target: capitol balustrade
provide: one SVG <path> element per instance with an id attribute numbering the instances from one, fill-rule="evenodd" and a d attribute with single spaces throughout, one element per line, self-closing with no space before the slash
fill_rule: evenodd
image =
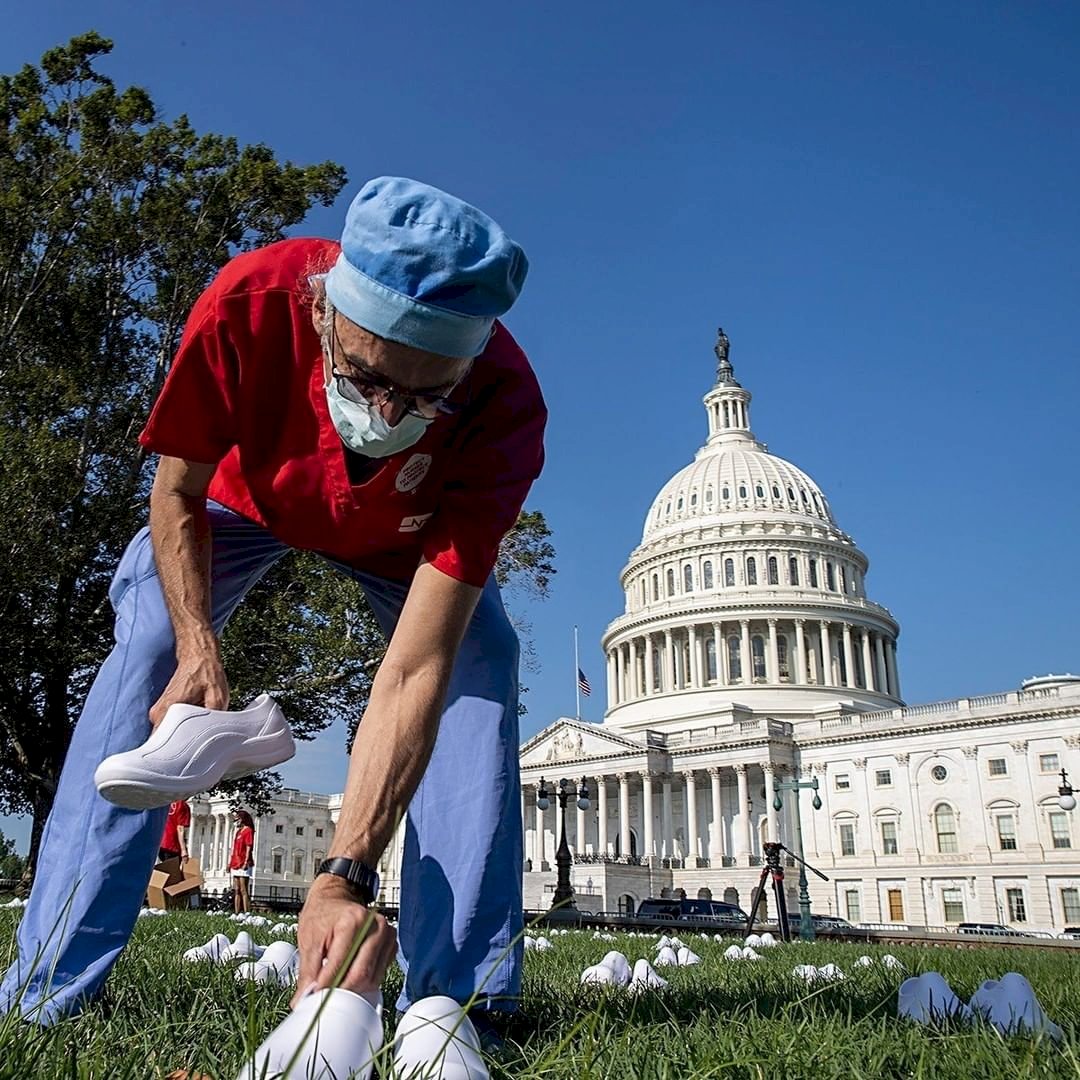
<path id="1" fill-rule="evenodd" d="M 867 598 L 830 590 L 768 586 L 737 586 L 685 594 L 635 606 L 611 622 L 606 635 L 608 639 L 626 629 L 641 626 L 644 621 L 666 616 L 686 617 L 687 621 L 700 614 L 723 615 L 730 604 L 755 605 L 768 610 L 770 615 L 784 610 L 785 606 L 801 603 L 807 605 L 806 619 L 820 618 L 819 608 L 825 603 L 834 609 L 856 608 L 884 618 L 895 627 L 896 619 L 888 608 Z"/>
<path id="2" fill-rule="evenodd" d="M 949 700 L 821 719 L 818 724 L 822 733 L 845 729 L 865 730 L 869 732 L 892 728 L 899 724 L 913 724 L 927 717 L 948 718 L 976 718 L 983 713 L 998 715 L 1002 706 L 1013 706 L 1020 712 L 1039 709 L 1046 700 L 1060 697 L 1059 687 L 1040 687 L 1029 690 L 1022 690 Z"/>

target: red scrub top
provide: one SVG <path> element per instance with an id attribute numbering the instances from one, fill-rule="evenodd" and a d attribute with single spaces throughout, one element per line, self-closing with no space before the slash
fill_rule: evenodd
<path id="1" fill-rule="evenodd" d="M 311 319 L 309 275 L 330 268 L 340 249 L 331 241 L 294 238 L 231 259 L 196 302 L 176 356 L 139 442 L 149 451 L 217 466 L 207 496 L 259 523 L 289 546 L 319 551 L 365 572 L 402 581 L 410 580 L 421 557 L 455 579 L 480 587 L 491 573 L 502 537 L 513 525 L 531 485 L 541 470 L 546 410 L 537 380 L 522 350 L 501 323 L 452 398 L 465 404 L 459 414 L 438 417 L 415 445 L 383 460 L 360 485 L 350 484 L 343 445 L 331 421 L 326 400 L 321 345 Z"/>

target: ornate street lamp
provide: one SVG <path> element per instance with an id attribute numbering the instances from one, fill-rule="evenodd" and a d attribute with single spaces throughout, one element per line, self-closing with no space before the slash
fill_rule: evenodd
<path id="1" fill-rule="evenodd" d="M 811 789 L 814 793 L 812 804 L 814 810 L 820 810 L 822 806 L 818 780 L 816 776 L 810 781 L 801 782 L 795 779 L 788 781 L 774 780 L 774 808 L 778 813 L 784 808 L 780 792 L 787 791 L 795 793 L 793 809 L 795 840 L 797 851 L 794 855 L 799 866 L 800 939 L 813 942 L 815 935 L 811 914 L 811 908 L 806 871 L 808 865 L 803 858 L 804 852 L 801 822 L 801 817 L 798 793 L 800 789 Z M 828 880 L 826 876 L 815 868 L 809 867 L 812 871 L 824 880 Z"/>
<path id="2" fill-rule="evenodd" d="M 1058 800 L 1060 808 L 1066 811 L 1071 811 L 1076 808 L 1077 802 L 1074 796 L 1074 790 L 1069 782 L 1066 770 L 1063 768 L 1061 771 L 1062 784 L 1058 787 Z"/>
<path id="3" fill-rule="evenodd" d="M 549 919 L 569 921 L 577 921 L 579 917 L 574 900 L 574 892 L 570 880 L 572 858 L 566 837 L 566 803 L 576 795 L 578 808 L 584 811 L 590 807 L 586 778 L 583 777 L 575 794 L 572 781 L 560 779 L 555 796 L 559 802 L 561 819 L 560 842 L 556 853 L 557 883 Z M 545 812 L 550 806 L 549 790 L 542 776 L 537 793 L 537 807 Z"/>

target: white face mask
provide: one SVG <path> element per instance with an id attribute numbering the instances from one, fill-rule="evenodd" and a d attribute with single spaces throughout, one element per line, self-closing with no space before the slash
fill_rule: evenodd
<path id="1" fill-rule="evenodd" d="M 366 456 L 378 458 L 390 456 L 410 447 L 420 440 L 432 420 L 404 413 L 398 423 L 391 427 L 377 406 L 365 400 L 356 401 L 343 397 L 332 374 L 324 385 L 331 420 L 340 437 L 349 449 Z M 332 348 L 328 335 L 323 333 L 322 346 L 325 357 L 331 362 Z M 333 310 L 327 301 L 327 319 L 333 319 Z"/>
<path id="2" fill-rule="evenodd" d="M 376 406 L 366 401 L 356 402 L 342 396 L 332 375 L 325 387 L 330 415 L 335 428 L 347 447 L 355 452 L 372 457 L 388 457 L 410 447 L 419 441 L 432 421 L 406 413 L 395 426 L 391 427 Z"/>

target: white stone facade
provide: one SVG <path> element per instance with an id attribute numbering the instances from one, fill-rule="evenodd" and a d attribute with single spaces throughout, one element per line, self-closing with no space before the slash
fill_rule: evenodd
<path id="1" fill-rule="evenodd" d="M 978 921 L 1044 929 L 1080 924 L 1080 837 L 1072 816 L 1056 803 L 1061 768 L 1080 778 L 1080 678 L 1031 680 L 1019 691 L 904 708 L 900 694 L 896 619 L 866 595 L 867 558 L 836 524 L 822 489 L 797 467 L 769 453 L 749 430 L 749 394 L 736 380 L 721 337 L 716 384 L 704 398 L 709 436 L 693 462 L 666 483 L 648 511 L 642 541 L 621 573 L 627 605 L 606 631 L 608 708 L 602 726 L 559 720 L 521 748 L 527 908 L 549 906 L 561 815 L 535 808 L 538 781 L 586 780 L 592 806 L 566 812 L 579 905 L 613 911 L 670 888 L 748 904 L 759 881 L 763 840 L 774 839 L 797 849 L 791 793 L 776 812 L 772 779 L 818 778 L 822 809 L 813 811 L 807 791 L 800 800 L 804 853 L 831 881 L 810 880 L 814 910 L 859 921 L 933 926 Z M 791 900 L 797 875 L 789 868 L 786 882 Z"/>

